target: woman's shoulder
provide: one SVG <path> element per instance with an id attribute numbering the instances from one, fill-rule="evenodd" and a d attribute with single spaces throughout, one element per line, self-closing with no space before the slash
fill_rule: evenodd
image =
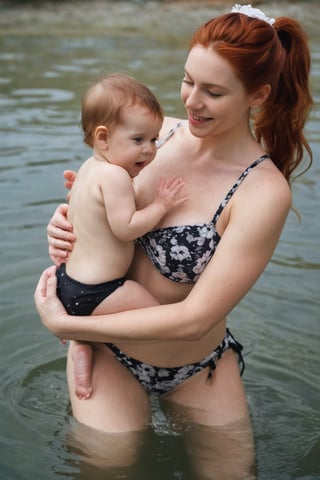
<path id="1" fill-rule="evenodd" d="M 291 189 L 289 184 L 287 180 L 282 173 L 274 163 L 271 158 L 269 162 L 265 162 L 265 166 L 262 161 L 261 170 L 256 168 L 256 172 L 259 179 L 259 185 L 269 193 L 270 191 L 275 196 L 279 195 L 280 197 L 291 199 Z"/>
<path id="2" fill-rule="evenodd" d="M 290 210 L 292 202 L 292 198 L 290 185 L 283 175 L 270 159 L 263 162 L 248 175 L 248 179 L 244 182 L 245 187 L 242 191 L 243 193 L 243 197 L 251 203 L 254 198 L 255 207 L 263 209 L 264 205 L 267 209 L 271 208 L 278 209 L 285 211 Z"/>

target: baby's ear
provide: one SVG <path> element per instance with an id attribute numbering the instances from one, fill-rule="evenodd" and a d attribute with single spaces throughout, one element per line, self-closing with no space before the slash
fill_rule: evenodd
<path id="1" fill-rule="evenodd" d="M 104 126 L 100 126 L 96 127 L 94 134 L 95 141 L 99 143 L 101 145 L 99 146 L 104 146 L 104 149 L 108 144 L 108 128 Z"/>

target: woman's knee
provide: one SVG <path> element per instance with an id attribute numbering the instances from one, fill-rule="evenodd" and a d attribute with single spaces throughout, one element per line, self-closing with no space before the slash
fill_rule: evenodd
<path id="1" fill-rule="evenodd" d="M 66 442 L 70 451 L 75 451 L 83 467 L 92 465 L 103 469 L 107 474 L 108 468 L 112 469 L 114 475 L 114 469 L 120 468 L 123 476 L 123 468 L 132 466 L 136 462 L 143 447 L 145 439 L 145 431 L 138 431 L 118 433 L 110 433 L 96 429 L 90 427 L 81 423 L 74 419 L 70 420 L 70 428 L 66 438 Z M 92 472 L 92 468 L 88 471 Z"/>

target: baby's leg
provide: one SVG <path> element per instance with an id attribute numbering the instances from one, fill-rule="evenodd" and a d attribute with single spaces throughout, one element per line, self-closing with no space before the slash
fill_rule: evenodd
<path id="1" fill-rule="evenodd" d="M 142 308 L 157 305 L 160 303 L 142 286 L 133 280 L 126 280 L 123 285 L 118 288 L 109 296 L 102 301 L 95 309 L 92 314 L 95 315 L 101 315 Z"/>
<path id="2" fill-rule="evenodd" d="M 154 297 L 143 287 L 135 281 L 127 280 L 124 285 L 118 288 L 109 296 L 102 301 L 95 309 L 91 315 L 100 314 L 105 314 L 151 306 L 158 304 Z M 93 389 L 92 386 L 92 359 L 93 353 L 90 343 L 82 342 L 75 342 L 75 346 L 72 350 L 73 354 L 75 393 L 79 399 L 87 399 L 91 397 Z"/>
<path id="3" fill-rule="evenodd" d="M 83 342 L 74 342 L 74 346 L 72 350 L 73 354 L 74 373 L 75 391 L 76 394 L 79 399 L 87 399 L 91 397 L 92 391 L 92 355 L 93 357 L 92 347 L 89 343 Z"/>

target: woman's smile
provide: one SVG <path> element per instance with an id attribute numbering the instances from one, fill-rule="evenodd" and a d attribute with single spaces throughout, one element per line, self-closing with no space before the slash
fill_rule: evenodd
<path id="1" fill-rule="evenodd" d="M 197 125 L 209 122 L 210 121 L 214 119 L 212 117 L 208 117 L 200 116 L 190 111 L 188 111 L 189 120 L 191 124 Z"/>

